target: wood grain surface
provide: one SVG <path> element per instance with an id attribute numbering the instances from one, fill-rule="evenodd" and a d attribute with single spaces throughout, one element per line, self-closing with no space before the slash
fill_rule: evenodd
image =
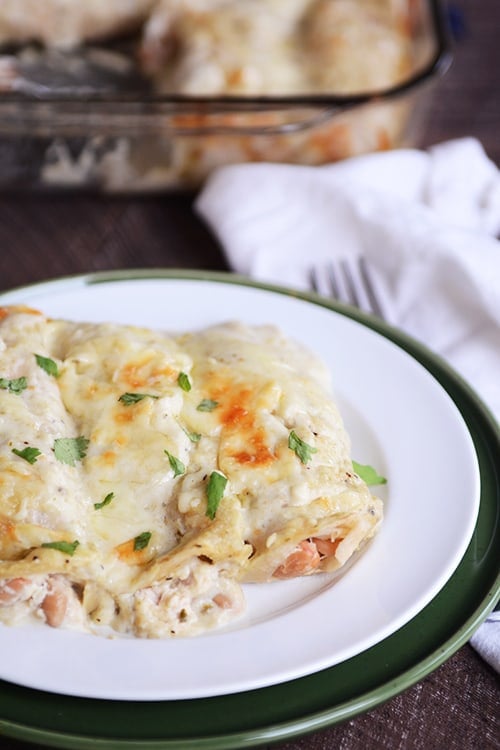
<path id="1" fill-rule="evenodd" d="M 206 269 L 227 269 L 226 263 L 217 242 L 192 210 L 193 194 L 171 194 L 146 197 L 109 197 L 93 195 L 60 195 L 11 194 L 6 189 L 0 196 L 0 291 L 59 276 L 107 269 L 128 268 L 178 267 Z M 281 744 L 281 750 L 480 750 L 500 749 L 499 696 L 497 676 L 467 644 L 428 677 L 378 708 L 343 724 L 302 739 Z M 473 136 L 479 139 L 492 159 L 500 165 L 500 0 L 455 0 L 449 6 L 456 34 L 454 64 L 434 94 L 427 124 L 421 133 L 420 146 L 426 146 L 452 138 Z M 34 746 L 0 737 L 0 748 L 27 749 Z"/>

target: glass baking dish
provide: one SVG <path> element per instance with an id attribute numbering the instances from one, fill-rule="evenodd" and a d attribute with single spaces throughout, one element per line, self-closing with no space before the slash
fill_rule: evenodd
<path id="1" fill-rule="evenodd" d="M 214 168 L 226 164 L 261 161 L 318 165 L 373 151 L 417 145 L 426 112 L 430 85 L 442 76 L 451 59 L 439 0 L 370 0 L 397 4 L 399 29 L 402 9 L 408 66 L 404 77 L 390 85 L 352 92 L 327 90 L 280 94 L 225 93 L 192 95 L 175 92 L 162 93 L 137 67 L 136 37 L 84 45 L 69 50 L 30 45 L 5 47 L 0 55 L 0 188 L 27 190 L 54 189 L 82 189 L 117 193 L 197 189 Z M 376 51 L 366 47 L 358 53 L 372 59 L 376 66 Z"/>

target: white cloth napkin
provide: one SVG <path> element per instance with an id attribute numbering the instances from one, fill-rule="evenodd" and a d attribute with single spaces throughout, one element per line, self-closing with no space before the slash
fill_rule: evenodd
<path id="1" fill-rule="evenodd" d="M 407 149 L 357 157 L 337 164 L 315 167 L 263 163 L 230 166 L 214 171 L 197 198 L 196 209 L 218 238 L 232 270 L 257 279 L 304 289 L 309 287 L 311 265 L 325 263 L 331 258 L 364 255 L 374 273 L 374 280 L 389 321 L 439 353 L 474 387 L 500 421 L 500 243 L 496 237 L 500 229 L 500 172 L 475 139 L 466 138 L 440 144 L 426 151 Z M 494 667 L 500 670 L 500 621 L 483 623 L 471 642 Z"/>

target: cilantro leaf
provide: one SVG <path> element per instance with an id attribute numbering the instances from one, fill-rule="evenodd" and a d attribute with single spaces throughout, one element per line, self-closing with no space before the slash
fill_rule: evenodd
<path id="1" fill-rule="evenodd" d="M 40 545 L 44 548 L 49 548 L 57 550 L 63 553 L 68 555 L 73 556 L 80 543 L 77 539 L 71 543 L 64 541 L 59 541 L 43 543 Z"/>
<path id="2" fill-rule="evenodd" d="M 139 551 L 147 547 L 151 539 L 152 533 L 147 531 L 140 534 L 134 538 L 134 542 L 133 547 L 134 551 Z"/>
<path id="3" fill-rule="evenodd" d="M 166 450 L 164 451 L 168 458 L 171 467 L 174 472 L 174 478 L 181 475 L 185 473 L 186 469 L 184 464 L 177 458 L 170 453 L 170 452 Z"/>
<path id="4" fill-rule="evenodd" d="M 0 378 L 0 389 L 7 390 L 12 393 L 19 394 L 28 387 L 27 377 L 23 376 L 16 379 L 12 379 Z"/>
<path id="5" fill-rule="evenodd" d="M 38 448 L 29 446 L 21 450 L 19 449 L 12 449 L 12 453 L 27 461 L 28 463 L 32 464 L 36 463 L 38 457 L 43 454 Z"/>
<path id="6" fill-rule="evenodd" d="M 289 435 L 288 444 L 289 449 L 293 450 L 302 463 L 305 464 L 312 459 L 312 454 L 317 453 L 317 449 L 311 446 L 299 438 L 297 434 L 292 430 Z"/>
<path id="7" fill-rule="evenodd" d="M 365 465 L 352 461 L 353 468 L 356 474 L 368 485 L 379 485 L 387 483 L 387 479 L 379 474 L 373 467 L 369 465 Z"/>
<path id="8" fill-rule="evenodd" d="M 214 410 L 220 404 L 216 401 L 211 399 L 203 399 L 196 407 L 198 411 L 205 412 L 210 412 Z"/>
<path id="9" fill-rule="evenodd" d="M 184 372 L 180 372 L 177 380 L 178 384 L 181 388 L 183 390 L 186 392 L 190 391 L 192 387 L 191 382 L 188 375 Z"/>
<path id="10" fill-rule="evenodd" d="M 109 492 L 105 497 L 102 502 L 94 503 L 94 509 L 98 510 L 101 509 L 106 506 L 112 501 L 115 496 L 115 492 Z"/>
<path id="11" fill-rule="evenodd" d="M 69 465 L 74 466 L 76 462 L 81 460 L 86 456 L 89 440 L 82 436 L 74 438 L 61 438 L 55 439 L 53 448 L 56 458 L 61 462 Z"/>
<path id="12" fill-rule="evenodd" d="M 196 443 L 200 440 L 202 436 L 200 433 L 192 432 L 188 431 L 188 430 L 183 428 L 185 433 L 191 442 Z"/>
<path id="13" fill-rule="evenodd" d="M 134 393 L 126 392 L 120 396 L 118 400 L 127 406 L 134 404 L 141 401 L 146 398 L 158 399 L 158 396 L 156 395 L 144 393 Z"/>
<path id="14" fill-rule="evenodd" d="M 206 490 L 207 500 L 207 506 L 206 515 L 212 520 L 214 520 L 217 510 L 224 494 L 227 483 L 227 478 L 221 473 L 217 471 L 213 471 L 210 475 Z"/>
<path id="15" fill-rule="evenodd" d="M 50 358 L 37 354 L 34 355 L 39 368 L 40 366 L 47 374 L 57 378 L 59 374 L 58 366 L 56 362 Z"/>

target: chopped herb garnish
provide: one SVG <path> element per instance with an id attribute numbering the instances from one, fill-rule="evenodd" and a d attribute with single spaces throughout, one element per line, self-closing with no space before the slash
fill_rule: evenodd
<path id="1" fill-rule="evenodd" d="M 164 451 L 167 456 L 171 467 L 174 472 L 174 477 L 180 476 L 180 475 L 184 474 L 186 470 L 184 465 L 179 459 L 172 455 L 169 451 L 166 450 Z"/>
<path id="2" fill-rule="evenodd" d="M 32 464 L 36 463 L 37 459 L 42 453 L 38 448 L 29 446 L 21 450 L 17 449 L 12 449 L 12 453 L 27 461 L 28 463 Z"/>
<path id="3" fill-rule="evenodd" d="M 105 497 L 102 502 L 94 503 L 94 509 L 98 510 L 101 509 L 111 503 L 111 502 L 115 496 L 115 492 L 109 492 Z"/>
<path id="4" fill-rule="evenodd" d="M 128 406 L 136 403 L 141 401 L 146 398 L 158 399 L 158 396 L 156 395 L 144 393 L 132 393 L 126 392 L 120 396 L 118 400 L 124 404 Z"/>
<path id="5" fill-rule="evenodd" d="M 202 436 L 200 433 L 192 432 L 189 431 L 185 429 L 183 430 L 191 442 L 196 443 L 200 440 Z"/>
<path id="6" fill-rule="evenodd" d="M 148 531 L 140 534 L 136 537 L 134 539 L 133 547 L 134 551 L 139 551 L 145 549 L 148 545 L 150 541 L 152 533 Z"/>
<path id="7" fill-rule="evenodd" d="M 220 404 L 216 401 L 211 399 L 203 399 L 196 407 L 198 411 L 206 412 L 210 412 L 214 410 Z"/>
<path id="8" fill-rule="evenodd" d="M 387 479 L 379 474 L 373 467 L 369 465 L 365 465 L 352 461 L 353 468 L 356 474 L 368 485 L 379 485 L 387 483 Z"/>
<path id="9" fill-rule="evenodd" d="M 184 372 L 180 372 L 177 381 L 181 389 L 187 392 L 191 391 L 191 382 L 188 375 Z"/>
<path id="10" fill-rule="evenodd" d="M 290 431 L 288 442 L 288 447 L 293 450 L 302 463 L 305 464 L 312 459 L 312 454 L 317 453 L 317 449 L 311 446 L 299 438 L 295 431 Z"/>
<path id="11" fill-rule="evenodd" d="M 218 508 L 224 494 L 227 482 L 227 479 L 224 475 L 217 471 L 213 471 L 210 476 L 208 481 L 206 493 L 207 497 L 207 506 L 206 515 L 212 520 L 214 519 Z"/>
<path id="12" fill-rule="evenodd" d="M 28 387 L 27 377 L 23 376 L 16 379 L 12 379 L 0 378 L 0 389 L 7 390 L 12 393 L 19 394 Z"/>
<path id="13" fill-rule="evenodd" d="M 73 466 L 74 466 L 76 462 L 81 460 L 86 456 L 89 440 L 82 436 L 74 438 L 60 438 L 55 440 L 53 448 L 55 456 L 60 462 Z"/>
<path id="14" fill-rule="evenodd" d="M 68 555 L 73 556 L 76 550 L 79 545 L 79 541 L 76 540 L 71 543 L 64 541 L 48 542 L 41 545 L 44 548 L 48 548 L 57 550 L 63 553 Z"/>
<path id="15" fill-rule="evenodd" d="M 47 374 L 55 377 L 59 377 L 59 373 L 58 366 L 56 362 L 50 358 L 38 354 L 34 354 L 37 363 Z"/>

